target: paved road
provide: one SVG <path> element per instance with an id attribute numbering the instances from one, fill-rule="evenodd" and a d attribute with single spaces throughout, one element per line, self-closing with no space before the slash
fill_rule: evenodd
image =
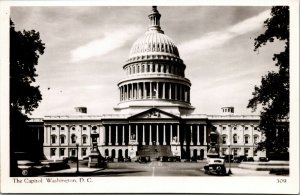
<path id="1" fill-rule="evenodd" d="M 205 175 L 203 171 L 201 170 L 203 167 L 202 163 L 183 163 L 175 162 L 177 163 L 160 162 L 154 161 L 152 162 L 143 164 L 137 163 L 112 163 L 108 164 L 108 168 L 102 171 L 101 170 L 101 175 L 103 174 L 106 176 L 154 176 L 152 177 L 159 176 L 203 176 Z"/>
<path id="2" fill-rule="evenodd" d="M 86 166 L 80 166 L 79 171 L 82 170 L 80 173 L 81 176 L 92 176 L 101 177 L 101 176 L 105 177 L 110 176 L 114 177 L 131 176 L 147 176 L 151 177 L 164 176 L 210 176 L 205 174 L 203 170 L 205 163 L 204 161 L 195 163 L 196 162 L 166 162 L 152 161 L 154 162 L 144 163 L 131 162 L 125 163 L 108 163 L 108 167 L 105 169 L 95 171 L 91 169 L 90 171 Z M 56 172 L 45 174 L 48 176 L 76 176 L 73 170 L 76 166 L 75 162 L 71 164 L 72 170 L 64 170 Z M 237 165 L 233 163 L 232 167 L 236 167 Z"/>

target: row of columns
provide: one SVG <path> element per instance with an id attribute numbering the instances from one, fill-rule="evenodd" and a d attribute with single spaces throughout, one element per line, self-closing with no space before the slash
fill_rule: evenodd
<path id="1" fill-rule="evenodd" d="M 138 83 L 132 83 L 124 85 L 119 87 L 120 93 L 120 101 L 123 101 L 135 99 L 169 99 L 182 101 L 186 102 L 190 102 L 190 87 L 182 84 L 165 82 L 140 82 Z"/>
<path id="2" fill-rule="evenodd" d="M 161 64 L 143 64 L 135 63 L 137 64 L 132 64 L 127 66 L 125 69 L 127 75 L 137 74 L 146 73 L 162 73 L 173 74 L 184 77 L 184 70 L 182 67 L 178 67 L 173 65 Z"/>
<path id="3" fill-rule="evenodd" d="M 135 132 L 135 137 L 132 137 L 132 128 L 131 130 L 132 125 L 130 124 L 129 123 L 128 132 L 128 138 L 129 142 L 134 141 L 138 144 L 138 125 L 136 125 Z M 108 125 L 108 145 L 112 145 L 112 130 L 111 125 Z M 153 145 L 152 132 L 152 127 L 155 125 L 150 124 L 149 127 L 149 145 Z M 156 136 L 155 141 L 158 146 L 160 144 L 159 139 L 159 124 L 155 124 L 156 130 Z M 166 124 L 163 124 L 163 141 L 162 145 L 166 145 L 167 144 L 166 139 Z M 197 141 L 196 145 L 200 145 L 200 125 L 197 125 L 197 131 L 196 133 Z M 146 145 L 145 137 L 145 124 L 143 124 L 142 127 L 142 145 Z M 177 138 L 176 142 L 180 142 L 180 127 L 178 123 L 176 126 L 177 129 L 176 134 Z M 122 125 L 122 145 L 125 145 L 125 125 Z M 206 125 L 204 125 L 203 134 L 203 145 L 207 145 L 206 136 Z M 119 145 L 118 138 L 118 130 L 119 126 L 117 125 L 116 124 L 115 133 L 116 137 L 115 141 L 115 145 Z M 190 125 L 190 132 L 191 138 L 190 145 L 194 145 L 192 137 L 193 133 L 193 125 Z M 173 125 L 170 125 L 170 142 L 172 142 L 173 134 Z M 184 138 L 184 146 L 186 143 L 186 135 Z"/>

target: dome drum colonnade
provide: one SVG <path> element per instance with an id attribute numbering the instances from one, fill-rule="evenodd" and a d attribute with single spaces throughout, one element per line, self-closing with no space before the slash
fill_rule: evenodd
<path id="1" fill-rule="evenodd" d="M 190 106 L 190 89 L 191 85 L 190 80 L 184 77 L 184 71 L 186 67 L 182 60 L 180 58 L 178 50 L 173 41 L 167 36 L 163 32 L 160 27 L 160 19 L 161 15 L 157 12 L 156 6 L 153 6 L 152 12 L 148 15 L 150 23 L 147 32 L 133 44 L 130 53 L 129 58 L 123 68 L 126 73 L 127 77 L 119 81 L 118 85 L 120 93 L 120 101 L 119 105 L 121 108 L 123 103 L 134 103 L 134 105 L 143 105 L 152 100 L 162 100 L 169 103 L 174 104 L 174 103 L 183 107 Z"/>

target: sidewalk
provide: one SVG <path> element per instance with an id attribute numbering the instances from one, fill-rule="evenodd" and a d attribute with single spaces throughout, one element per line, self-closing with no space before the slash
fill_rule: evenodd
<path id="1" fill-rule="evenodd" d="M 258 171 L 249 169 L 235 168 L 231 168 L 232 175 L 230 176 L 251 176 L 249 177 L 254 176 L 271 176 L 273 175 L 269 174 L 269 171 Z M 226 167 L 227 173 L 229 168 L 227 168 Z"/>

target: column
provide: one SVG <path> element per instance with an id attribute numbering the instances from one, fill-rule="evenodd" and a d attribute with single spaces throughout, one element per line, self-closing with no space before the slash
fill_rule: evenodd
<path id="1" fill-rule="evenodd" d="M 136 141 L 138 144 L 138 125 L 136 125 Z"/>
<path id="2" fill-rule="evenodd" d="M 170 145 L 172 142 L 173 133 L 172 130 L 173 132 L 172 127 L 174 125 L 170 124 Z"/>
<path id="3" fill-rule="evenodd" d="M 152 126 L 153 125 L 149 124 L 149 145 L 152 145 Z"/>
<path id="4" fill-rule="evenodd" d="M 111 125 L 109 125 L 109 145 L 112 145 L 111 140 Z"/>
<path id="5" fill-rule="evenodd" d="M 122 125 L 122 145 L 125 145 L 125 127 L 126 126 Z"/>
<path id="6" fill-rule="evenodd" d="M 128 134 L 129 140 L 128 138 L 130 144 L 131 136 L 131 124 L 129 124 L 129 136 Z"/>
<path id="7" fill-rule="evenodd" d="M 190 126 L 190 145 L 194 145 L 193 142 L 193 138 L 192 127 L 192 123 Z"/>
<path id="8" fill-rule="evenodd" d="M 137 84 L 137 99 L 141 98 L 140 97 L 139 83 L 135 83 Z"/>
<path id="9" fill-rule="evenodd" d="M 197 125 L 197 145 L 200 145 L 199 136 L 200 136 L 199 131 L 199 125 Z"/>
<path id="10" fill-rule="evenodd" d="M 254 125 L 251 125 L 252 129 L 251 127 L 251 145 L 253 145 L 254 144 L 253 139 L 254 141 L 253 137 L 254 127 Z"/>
<path id="11" fill-rule="evenodd" d="M 166 125 L 164 123 L 163 128 L 163 145 L 166 145 L 166 133 L 165 135 L 166 131 L 165 133 L 165 127 Z"/>
<path id="12" fill-rule="evenodd" d="M 158 146 L 159 144 L 159 128 L 157 123 L 156 128 L 156 142 Z"/>
<path id="13" fill-rule="evenodd" d="M 150 82 L 150 99 L 154 98 L 152 96 L 152 82 Z"/>
<path id="14" fill-rule="evenodd" d="M 165 82 L 163 82 L 163 91 L 162 98 L 165 99 Z"/>
<path id="15" fill-rule="evenodd" d="M 156 99 L 158 99 L 159 87 L 159 83 L 157 81 L 156 83 Z"/>
<path id="16" fill-rule="evenodd" d="M 142 137 L 143 135 L 143 140 L 142 145 L 145 145 L 145 125 L 143 123 L 143 132 Z"/>
<path id="17" fill-rule="evenodd" d="M 115 145 L 119 145 L 118 140 L 118 125 L 116 125 L 116 132 Z"/>
<path id="18" fill-rule="evenodd" d="M 172 99 L 171 94 L 172 93 L 171 88 L 171 83 L 169 83 L 169 99 Z"/>
<path id="19" fill-rule="evenodd" d="M 143 99 L 146 99 L 147 98 L 146 94 L 147 96 L 146 91 L 146 86 L 144 81 L 143 84 Z"/>
<path id="20" fill-rule="evenodd" d="M 180 136 L 179 127 L 179 123 L 177 126 L 177 139 L 179 143 L 180 141 Z"/>
<path id="21" fill-rule="evenodd" d="M 203 141 L 203 145 L 207 145 L 206 138 L 207 134 L 206 133 L 206 125 L 204 123 L 204 129 L 203 134 L 204 132 Z"/>

